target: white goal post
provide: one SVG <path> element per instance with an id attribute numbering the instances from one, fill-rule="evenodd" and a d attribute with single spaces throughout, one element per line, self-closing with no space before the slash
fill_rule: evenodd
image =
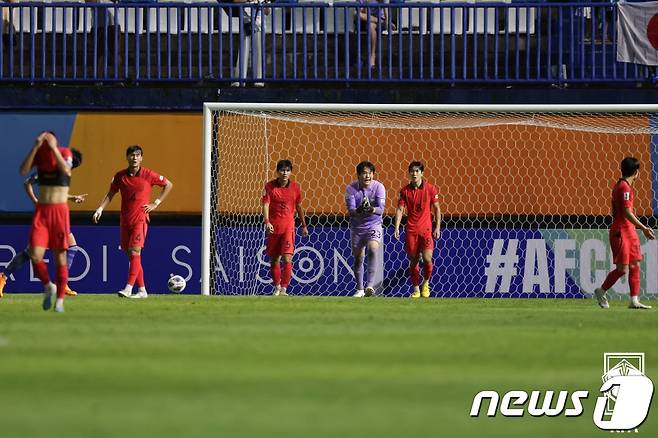
<path id="1" fill-rule="evenodd" d="M 619 176 L 619 162 L 626 156 L 635 156 L 641 160 L 641 173 L 634 187 L 636 213 L 644 223 L 656 228 L 658 213 L 658 105 L 432 105 L 205 103 L 201 294 L 270 294 L 260 201 L 265 183 L 275 177 L 276 161 L 289 158 L 293 163 L 292 178 L 300 182 L 310 235 L 306 238 L 297 237 L 291 294 L 350 296 L 354 291 L 344 195 L 347 184 L 356 180 L 355 164 L 366 159 L 376 164 L 375 178 L 385 185 L 387 194 L 384 226 L 383 259 L 378 271 L 378 295 L 407 297 L 410 289 L 402 240 L 394 240 L 392 222 L 399 190 L 408 183 L 407 164 L 414 159 L 425 163 L 425 178 L 438 187 L 443 216 L 441 237 L 435 246 L 432 294 L 441 297 L 587 297 L 599 286 L 612 266 L 608 235 L 611 190 Z M 643 255 L 640 293 L 646 298 L 658 299 L 658 249 L 656 241 L 648 241 L 640 234 Z M 628 283 L 624 277 L 608 293 L 619 298 L 628 296 Z"/>

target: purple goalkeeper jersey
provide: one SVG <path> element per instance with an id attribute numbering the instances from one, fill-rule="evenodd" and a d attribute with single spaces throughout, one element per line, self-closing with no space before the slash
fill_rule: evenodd
<path id="1" fill-rule="evenodd" d="M 383 222 L 382 217 L 385 206 L 385 188 L 383 184 L 378 181 L 373 180 L 367 188 L 361 188 L 358 181 L 356 181 L 347 186 L 345 199 L 347 209 L 350 215 L 350 229 L 354 232 L 364 232 L 372 229 L 376 227 L 381 227 Z M 357 207 L 361 205 L 366 195 L 369 202 L 374 209 L 373 213 L 356 213 Z"/>

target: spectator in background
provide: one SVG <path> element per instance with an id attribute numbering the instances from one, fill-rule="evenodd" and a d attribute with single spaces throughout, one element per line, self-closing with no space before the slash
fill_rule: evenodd
<path id="1" fill-rule="evenodd" d="M 254 4 L 254 6 L 241 8 L 237 7 L 228 7 L 224 8 L 227 15 L 231 18 L 239 17 L 240 12 L 242 12 L 242 23 L 243 27 L 240 31 L 239 50 L 235 65 L 233 69 L 232 76 L 242 80 L 232 82 L 230 86 L 235 87 L 246 86 L 244 81 L 248 76 L 247 72 L 251 62 L 255 78 L 259 79 L 263 77 L 262 52 L 262 14 L 269 15 L 271 10 L 262 6 L 265 0 L 218 0 L 242 4 Z M 256 81 L 253 86 L 259 87 L 263 87 L 264 83 L 260 81 Z"/>
<path id="2" fill-rule="evenodd" d="M 610 7 L 600 7 L 605 3 L 612 4 L 613 0 L 591 0 L 591 6 L 577 8 L 575 12 L 576 17 L 585 17 L 584 42 L 594 42 L 598 44 L 604 43 L 608 44 L 612 43 L 612 37 L 615 25 L 614 12 L 614 6 Z"/>
<path id="3" fill-rule="evenodd" d="M 375 4 L 380 5 L 389 3 L 389 0 L 357 0 L 358 4 L 364 5 L 357 10 L 357 19 L 360 20 L 362 28 L 367 27 L 368 31 L 369 43 L 370 48 L 369 55 L 369 66 L 370 70 L 374 69 L 376 62 L 376 55 L 378 36 L 378 25 L 382 31 L 388 28 L 389 18 L 388 7 L 368 7 L 367 4 Z M 391 22 L 391 29 L 394 30 L 395 26 Z"/>
<path id="4" fill-rule="evenodd" d="M 96 38 L 96 54 L 97 60 L 96 67 L 94 74 L 102 77 L 107 76 L 116 76 L 121 70 L 122 62 L 123 40 L 124 36 L 120 26 L 116 19 L 113 4 L 120 2 L 117 0 L 85 0 L 85 3 L 94 4 L 104 4 L 108 7 L 91 8 L 91 27 L 89 36 L 90 46 L 92 51 L 94 38 Z M 118 47 L 115 43 L 115 37 L 118 42 Z M 116 70 L 113 68 L 117 66 Z"/>
<path id="5" fill-rule="evenodd" d="M 11 15 L 12 15 L 13 9 L 4 7 L 0 8 L 2 11 L 2 33 L 3 37 L 9 34 L 11 28 L 15 29 Z M 0 2 L 7 3 L 18 3 L 18 0 L 0 0 Z"/>

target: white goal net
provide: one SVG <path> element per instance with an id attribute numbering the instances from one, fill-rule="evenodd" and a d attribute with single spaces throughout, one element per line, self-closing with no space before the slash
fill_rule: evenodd
<path id="1" fill-rule="evenodd" d="M 655 228 L 658 208 L 658 106 L 574 106 L 568 107 L 384 105 L 205 104 L 205 182 L 202 292 L 213 294 L 271 294 L 260 201 L 265 183 L 274 178 L 277 160 L 290 159 L 293 164 L 292 178 L 301 185 L 310 235 L 304 238 L 297 232 L 291 295 L 351 295 L 355 289 L 344 195 L 347 185 L 357 179 L 355 165 L 366 159 L 376 165 L 375 178 L 386 186 L 383 251 L 376 294 L 384 296 L 408 296 L 411 289 L 403 240 L 394 240 L 392 221 L 400 188 L 408 183 L 407 164 L 414 159 L 425 163 L 425 179 L 438 187 L 443 218 L 441 239 L 435 244 L 432 297 L 585 297 L 601 284 L 613 264 L 608 241 L 611 189 L 620 176 L 619 163 L 626 156 L 636 156 L 641 162 L 640 176 L 635 185 L 635 211 L 642 222 Z M 642 246 L 641 293 L 645 298 L 658 297 L 658 249 L 656 241 L 648 241 L 640 234 Z M 628 279 L 622 278 L 608 293 L 613 296 L 628 297 Z"/>

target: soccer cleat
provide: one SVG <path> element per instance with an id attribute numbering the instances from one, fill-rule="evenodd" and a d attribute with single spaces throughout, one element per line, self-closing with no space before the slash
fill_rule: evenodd
<path id="1" fill-rule="evenodd" d="M 424 298 L 429 298 L 430 296 L 429 280 L 425 280 L 422 285 L 421 292 L 421 296 Z"/>
<path id="2" fill-rule="evenodd" d="M 2 298 L 5 285 L 6 285 L 6 277 L 4 273 L 0 273 L 0 298 Z"/>
<path id="3" fill-rule="evenodd" d="M 148 298 L 148 293 L 144 290 L 140 291 L 137 292 L 137 293 L 130 295 L 130 298 L 133 299 L 144 299 Z"/>
<path id="4" fill-rule="evenodd" d="M 281 291 L 281 287 L 280 285 L 276 285 L 272 294 L 274 296 L 279 296 Z"/>
<path id="5" fill-rule="evenodd" d="M 412 291 L 412 295 L 411 293 L 410 298 L 414 299 L 419 298 L 421 297 L 421 293 L 419 289 L 415 289 Z"/>
<path id="6" fill-rule="evenodd" d="M 70 289 L 70 288 L 67 284 L 65 288 L 65 294 L 68 296 L 72 296 L 70 297 L 77 296 L 77 292 L 74 291 Z"/>
<path id="7" fill-rule="evenodd" d="M 364 290 L 358 290 L 353 294 L 353 298 L 354 297 L 360 298 L 365 296 L 365 294 Z"/>
<path id="8" fill-rule="evenodd" d="M 117 292 L 118 297 L 123 298 L 130 298 L 132 294 L 132 292 L 131 291 L 121 290 Z"/>
<path id="9" fill-rule="evenodd" d="M 55 303 L 54 310 L 55 312 L 59 313 L 63 313 L 64 311 L 64 300 L 62 299 L 57 299 Z"/>
<path id="10" fill-rule="evenodd" d="M 601 288 L 597 288 L 594 292 L 595 296 L 600 307 L 605 309 L 609 308 L 609 304 L 606 296 L 606 292 L 605 290 Z"/>
<path id="11" fill-rule="evenodd" d="M 370 286 L 367 286 L 365 289 L 365 297 L 369 297 L 374 296 L 375 292 L 375 291 L 374 287 Z"/>
<path id="12" fill-rule="evenodd" d="M 279 296 L 288 296 L 287 292 L 287 288 L 285 287 L 281 287 L 279 292 Z"/>
<path id="13" fill-rule="evenodd" d="M 630 309 L 651 309 L 652 307 L 653 306 L 643 304 L 638 301 L 633 302 L 632 300 L 629 306 Z"/>
<path id="14" fill-rule="evenodd" d="M 56 298 L 57 292 L 55 284 L 50 283 L 44 288 L 43 297 L 42 307 L 45 311 L 49 310 L 52 306 L 53 302 Z"/>

